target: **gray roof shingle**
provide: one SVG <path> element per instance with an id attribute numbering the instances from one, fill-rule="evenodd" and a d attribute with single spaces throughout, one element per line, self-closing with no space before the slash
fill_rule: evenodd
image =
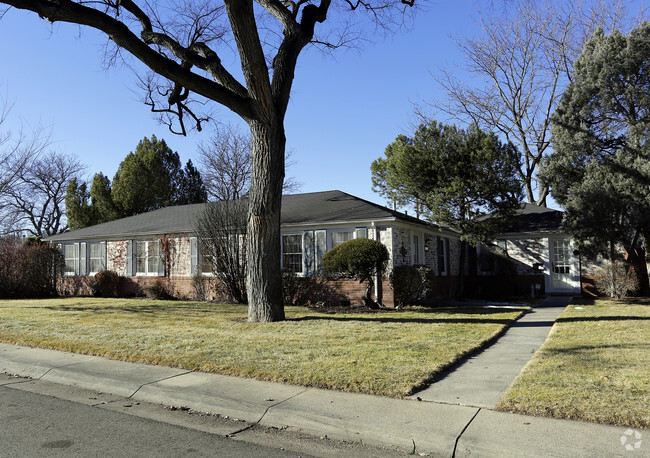
<path id="1" fill-rule="evenodd" d="M 503 232 L 504 234 L 521 233 L 550 232 L 560 232 L 563 215 L 562 211 L 556 210 L 527 203 L 525 202 L 517 212 L 515 216 L 511 218 Z"/>
<path id="2" fill-rule="evenodd" d="M 359 221 L 386 220 L 396 220 L 430 226 L 427 222 L 418 219 L 337 190 L 329 191 L 288 195 L 282 197 L 281 225 L 305 225 L 343 222 L 352 223 Z M 108 222 L 48 237 L 44 240 L 53 242 L 75 240 L 127 238 L 137 236 L 188 233 L 193 233 L 195 221 L 207 204 L 193 204 L 187 205 L 168 207 L 137 215 Z"/>

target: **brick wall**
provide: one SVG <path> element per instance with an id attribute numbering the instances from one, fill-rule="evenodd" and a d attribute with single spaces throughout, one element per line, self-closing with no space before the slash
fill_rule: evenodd
<path id="1" fill-rule="evenodd" d="M 122 276 L 125 276 L 127 272 L 127 251 L 128 241 L 124 240 L 125 241 L 108 241 L 106 245 L 107 255 L 107 269 L 115 272 Z"/>
<path id="2" fill-rule="evenodd" d="M 297 280 L 303 284 L 304 291 L 303 300 L 298 300 L 298 305 L 307 305 L 305 301 L 309 301 L 312 305 L 318 302 L 323 302 L 327 305 L 345 305 L 358 306 L 363 305 L 362 297 L 364 296 L 367 284 L 366 282 L 361 283 L 357 280 L 349 279 L 330 280 L 322 278 L 315 277 L 313 278 L 300 278 Z M 387 307 L 394 308 L 394 299 L 389 279 L 385 278 L 382 282 L 383 305 Z M 375 301 L 374 288 L 371 293 Z"/>

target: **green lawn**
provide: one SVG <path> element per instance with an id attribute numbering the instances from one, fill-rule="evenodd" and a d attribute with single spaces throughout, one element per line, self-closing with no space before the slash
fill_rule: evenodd
<path id="1" fill-rule="evenodd" d="M 650 305 L 639 303 L 601 300 L 596 302 L 570 305 L 559 318 L 546 342 L 497 405 L 499 410 L 612 424 L 636 428 L 650 428 Z"/>
<path id="2" fill-rule="evenodd" d="M 112 358 L 310 386 L 399 397 L 407 395 L 431 377 L 498 334 L 523 311 L 518 310 L 471 307 L 432 309 L 420 308 L 404 311 L 384 311 L 376 313 L 325 314 L 300 307 L 286 307 L 287 321 L 268 324 L 246 323 L 246 306 L 208 304 L 197 302 L 80 298 L 58 299 L 19 301 L 0 301 L 0 341 L 103 356 Z"/>

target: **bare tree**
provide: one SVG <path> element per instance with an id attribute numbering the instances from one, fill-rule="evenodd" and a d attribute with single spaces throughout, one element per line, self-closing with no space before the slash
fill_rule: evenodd
<path id="1" fill-rule="evenodd" d="M 39 156 L 50 143 L 50 138 L 40 126 L 29 133 L 23 127 L 16 133 L 8 129 L 4 130 L 2 128 L 6 123 L 12 108 L 7 103 L 7 98 L 0 95 L 0 224 L 4 227 L 3 232 L 13 229 L 13 221 L 9 221 L 6 205 L 7 193 L 12 190 L 23 174 Z"/>
<path id="2" fill-rule="evenodd" d="M 248 264 L 249 322 L 284 320 L 280 262 L 280 210 L 285 167 L 285 135 L 284 122 L 298 58 L 307 45 L 318 43 L 332 49 L 346 42 L 352 25 L 364 16 L 384 30 L 403 24 L 403 16 L 416 0 L 306 0 L 294 1 L 264 0 L 182 1 L 170 2 L 123 0 L 0 0 L 0 3 L 32 11 L 50 22 L 60 21 L 88 26 L 103 32 L 119 47 L 146 65 L 152 73 L 142 79 L 146 101 L 154 112 L 178 121 L 177 131 L 185 133 L 187 121 L 199 130 L 208 116 L 198 112 L 202 105 L 192 104 L 192 100 L 206 103 L 208 108 L 220 103 L 240 116 L 250 127 L 252 141 L 251 178 L 249 196 L 247 241 Z M 331 17 L 340 27 L 322 26 Z M 121 55 L 119 50 L 109 55 L 110 60 Z M 235 63 L 235 68 L 226 69 L 228 62 Z M 243 74 L 243 84 L 235 77 Z M 356 18 L 352 13 L 367 13 Z"/>
<path id="3" fill-rule="evenodd" d="M 40 157 L 21 170 L 12 186 L 6 190 L 2 199 L 5 211 L 12 217 L 13 225 L 15 229 L 28 232 L 35 236 L 41 237 L 57 234 L 67 229 L 67 224 L 65 216 L 65 200 L 66 188 L 70 180 L 78 177 L 85 168 L 75 157 L 55 152 L 50 152 Z"/>
<path id="4" fill-rule="evenodd" d="M 478 25 L 482 33 L 478 38 L 459 37 L 455 41 L 467 60 L 464 68 L 473 78 L 461 78 L 453 71 L 442 69 L 434 78 L 446 92 L 446 99 L 432 102 L 435 108 L 458 120 L 476 124 L 483 129 L 497 131 L 518 149 L 521 156 L 519 174 L 529 202 L 544 206 L 550 189 L 537 181 L 537 173 L 541 160 L 550 150 L 550 118 L 573 72 L 572 67 L 584 44 L 599 26 L 607 29 L 631 27 L 635 19 L 628 14 L 630 0 L 582 0 L 573 2 L 505 0 L 503 11 L 491 10 L 481 16 Z"/>
<path id="5" fill-rule="evenodd" d="M 239 199 L 248 193 L 250 185 L 252 145 L 250 137 L 231 126 L 227 126 L 221 129 L 206 142 L 200 143 L 198 147 L 200 156 L 201 172 L 206 188 L 211 199 L 218 201 Z M 283 184 L 283 190 L 285 194 L 295 192 L 300 188 L 300 184 L 292 177 L 285 177 Z M 292 165 L 291 154 L 288 150 L 285 154 L 285 163 L 287 167 Z"/>
<path id="6" fill-rule="evenodd" d="M 252 144 L 249 137 L 229 125 L 210 138 L 208 142 L 200 143 L 198 147 L 200 156 L 201 172 L 209 197 L 217 201 L 238 199 L 247 193 L 250 184 Z"/>
<path id="7" fill-rule="evenodd" d="M 248 203 L 247 199 L 238 199 L 207 203 L 205 209 L 200 215 L 195 224 L 195 230 L 199 240 L 199 250 L 202 257 L 202 262 L 200 268 L 207 269 L 212 274 L 221 281 L 232 298 L 239 303 L 247 303 L 246 270 L 246 255 L 245 248 L 247 209 Z"/>

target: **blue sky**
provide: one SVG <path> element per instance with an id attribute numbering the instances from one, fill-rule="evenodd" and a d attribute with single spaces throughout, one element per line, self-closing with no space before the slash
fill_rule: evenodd
<path id="1" fill-rule="evenodd" d="M 301 191 L 308 192 L 337 189 L 383 204 L 383 199 L 371 190 L 370 163 L 383 154 L 385 148 L 398 134 L 412 132 L 413 105 L 442 96 L 431 76 L 441 65 L 462 65 L 461 57 L 450 36 L 471 34 L 480 2 L 467 0 L 429 4 L 429 10 L 419 14 L 410 30 L 400 32 L 388 38 L 378 37 L 358 50 L 341 50 L 328 57 L 311 48 L 300 57 L 286 122 L 287 142 L 295 163 L 286 173 L 302 183 Z M 152 118 L 147 107 L 140 102 L 132 71 L 125 68 L 104 69 L 102 58 L 103 37 L 90 30 L 67 24 L 51 25 L 32 14 L 11 9 L 0 22 L 0 91 L 13 104 L 12 117 L 6 126 L 17 130 L 19 123 L 34 128 L 41 125 L 50 130 L 56 150 L 76 155 L 88 168 L 88 177 L 100 171 L 112 179 L 121 161 L 144 136 L 155 135 L 166 140 L 172 149 L 179 153 L 183 162 L 192 159 L 196 166 L 198 160 L 196 144 L 211 136 L 208 129 L 185 138 L 174 135 Z M 221 107 L 218 112 L 222 122 L 238 123 L 238 117 Z"/>

